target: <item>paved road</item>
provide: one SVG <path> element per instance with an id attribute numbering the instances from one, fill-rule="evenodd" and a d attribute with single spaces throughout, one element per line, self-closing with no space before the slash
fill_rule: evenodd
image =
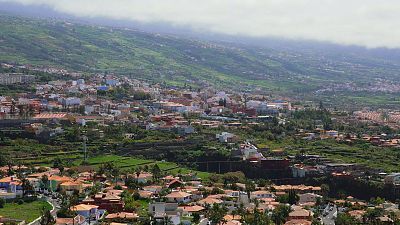
<path id="1" fill-rule="evenodd" d="M 52 199 L 50 195 L 50 197 L 44 196 L 43 195 L 42 199 L 47 201 L 53 205 L 54 209 L 54 210 L 51 211 L 51 213 L 56 219 L 57 212 L 59 209 L 59 201 L 58 203 L 57 199 Z M 40 225 L 40 218 L 37 219 L 27 225 Z"/>
<path id="2" fill-rule="evenodd" d="M 337 216 L 337 208 L 335 204 L 335 207 L 334 205 L 332 210 L 329 210 L 330 208 L 329 204 L 324 210 L 324 212 L 328 212 L 328 214 L 327 215 L 322 217 L 322 221 L 324 225 L 335 225 L 335 219 Z"/>

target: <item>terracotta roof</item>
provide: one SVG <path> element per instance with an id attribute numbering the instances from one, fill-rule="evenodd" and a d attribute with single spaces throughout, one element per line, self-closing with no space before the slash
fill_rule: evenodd
<path id="1" fill-rule="evenodd" d="M 153 192 L 144 190 L 139 190 L 139 193 L 140 197 L 145 198 L 151 198 L 151 197 L 153 194 Z"/>
<path id="2" fill-rule="evenodd" d="M 201 206 L 193 205 L 195 206 L 182 206 L 177 208 L 184 210 L 182 211 L 191 212 L 198 212 L 204 210 L 205 208 Z"/>
<path id="3" fill-rule="evenodd" d="M 206 197 L 208 198 L 203 199 L 197 202 L 202 205 L 207 204 L 219 204 L 223 202 L 222 200 L 214 198 Z"/>
<path id="4" fill-rule="evenodd" d="M 225 223 L 220 223 L 220 225 L 239 225 L 243 224 L 239 221 L 235 220 L 230 220 L 232 221 L 229 221 Z"/>
<path id="5" fill-rule="evenodd" d="M 272 194 L 270 191 L 260 190 L 258 191 L 254 191 L 250 194 L 258 195 L 271 194 Z"/>
<path id="6" fill-rule="evenodd" d="M 5 177 L 1 179 L 0 178 L 0 183 L 10 183 L 14 181 L 14 182 L 19 181 L 21 181 L 17 178 L 13 177 Z"/>
<path id="7" fill-rule="evenodd" d="M 353 211 L 349 211 L 348 214 L 353 217 L 358 219 L 362 218 L 362 216 L 367 212 L 364 210 L 351 210 Z"/>
<path id="8" fill-rule="evenodd" d="M 82 215 L 78 215 L 74 218 L 56 218 L 56 225 L 66 225 L 81 224 L 85 222 L 85 217 L 81 216 Z"/>
<path id="9" fill-rule="evenodd" d="M 307 210 L 302 208 L 296 207 L 293 211 L 289 213 L 289 217 L 307 217 L 312 215 L 310 211 Z"/>
<path id="10" fill-rule="evenodd" d="M 73 180 L 72 178 L 64 176 L 60 176 L 54 175 L 49 177 L 48 176 L 48 180 L 52 181 L 53 180 L 59 182 L 68 182 Z"/>
<path id="11" fill-rule="evenodd" d="M 130 219 L 135 219 L 139 217 L 136 213 L 122 212 L 117 212 L 119 213 L 115 213 L 109 214 L 104 218 L 109 219 L 123 218 Z"/>
<path id="12" fill-rule="evenodd" d="M 92 205 L 79 204 L 79 205 L 72 206 L 70 209 L 73 211 L 88 211 L 99 207 L 100 206 Z"/>
<path id="13" fill-rule="evenodd" d="M 68 115 L 65 113 L 41 113 L 43 114 L 39 114 L 35 116 L 34 115 L 34 119 L 51 119 L 64 118 Z"/>
<path id="14" fill-rule="evenodd" d="M 178 191 L 176 192 L 172 192 L 169 194 L 165 196 L 168 198 L 183 198 L 191 196 L 191 194 L 184 192 Z"/>
<path id="15" fill-rule="evenodd" d="M 316 191 L 320 191 L 321 189 L 321 187 L 312 186 L 300 185 L 280 185 L 278 186 L 273 186 L 277 191 L 292 190 L 298 190 L 305 191 L 309 190 Z"/>
<path id="16" fill-rule="evenodd" d="M 68 181 L 67 182 L 63 182 L 63 183 L 59 185 L 61 186 L 78 186 L 82 185 L 82 183 L 77 181 Z"/>
<path id="17" fill-rule="evenodd" d="M 305 220 L 289 220 L 291 221 L 287 221 L 284 225 L 311 225 L 312 223 L 311 221 Z"/>
<path id="18" fill-rule="evenodd" d="M 239 215 L 234 215 L 234 216 L 229 214 L 227 215 L 225 215 L 224 218 L 226 221 L 239 220 L 241 219 L 241 216 Z"/>

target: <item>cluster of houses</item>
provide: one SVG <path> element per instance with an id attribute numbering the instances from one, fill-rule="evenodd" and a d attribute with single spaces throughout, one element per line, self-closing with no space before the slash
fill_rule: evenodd
<path id="1" fill-rule="evenodd" d="M 216 128 L 222 126 L 233 128 L 238 128 L 244 125 L 238 118 L 245 118 L 254 123 L 270 119 L 269 115 L 275 115 L 281 110 L 292 110 L 290 102 L 279 100 L 267 100 L 258 96 L 244 96 L 235 93 L 231 94 L 216 91 L 210 88 L 195 91 L 167 88 L 159 84 L 150 84 L 146 82 L 119 76 L 96 74 L 92 76 L 90 80 L 82 78 L 79 74 L 71 73 L 67 71 L 48 68 L 38 68 L 45 72 L 65 75 L 65 79 L 48 81 L 44 83 L 29 81 L 29 85 L 34 85 L 36 91 L 32 93 L 20 93 L 13 96 L 0 96 L 0 127 L 23 125 L 27 131 L 41 137 L 46 138 L 63 133 L 62 127 L 47 126 L 47 123 L 67 121 L 84 126 L 89 123 L 94 122 L 98 124 L 133 123 L 137 124 L 148 130 L 155 130 L 173 132 L 182 136 L 196 133 L 195 126 L 201 126 L 205 128 Z M 221 142 L 232 142 L 236 137 L 225 133 L 219 138 Z M 191 115 L 196 115 L 195 119 L 187 120 Z M 138 116 L 145 113 L 145 117 Z"/>
<path id="2" fill-rule="evenodd" d="M 13 168 L 24 174 L 32 188 L 24 191 L 23 181 L 15 176 L 5 176 L 0 179 L 0 198 L 11 199 L 23 196 L 27 193 L 31 194 L 56 195 L 56 193 L 62 193 L 68 196 L 76 195 L 83 196 L 80 201 L 68 207 L 76 216 L 68 218 L 56 217 L 56 224 L 86 224 L 91 222 L 124 223 L 132 224 L 144 216 L 150 215 L 153 220 L 160 221 L 168 220 L 174 224 L 193 224 L 194 213 L 198 215 L 200 220 L 195 223 L 206 225 L 210 223 L 207 212 L 215 203 L 228 209 L 223 217 L 226 224 L 241 224 L 239 215 L 231 214 L 239 207 L 244 207 L 249 213 L 254 209 L 270 214 L 281 203 L 276 199 L 292 191 L 299 195 L 299 200 L 297 204 L 292 206 L 292 209 L 288 216 L 286 224 L 295 224 L 300 221 L 310 224 L 314 214 L 308 207 L 314 206 L 322 194 L 321 187 L 317 187 L 301 185 L 274 185 L 267 187 L 255 185 L 255 190 L 246 191 L 246 185 L 242 183 L 235 183 L 235 188 L 230 188 L 220 184 L 205 183 L 194 174 L 188 174 L 176 176 L 169 175 L 156 179 L 151 173 L 142 171 L 139 173 L 120 175 L 117 179 L 111 178 L 89 171 L 78 173 L 70 177 L 58 169 L 48 168 L 35 168 L 35 172 L 30 173 L 27 167 L 21 166 L 17 168 Z M 136 193 L 141 202 L 145 202 L 145 208 L 127 208 L 127 203 L 123 196 L 127 194 Z M 131 178 L 139 185 L 136 189 L 129 188 L 125 182 L 127 178 Z M 99 184 L 100 189 L 96 193 L 92 193 L 93 187 Z M 59 211 L 61 206 L 57 206 L 52 210 Z M 11 168 L 1 168 L 4 172 Z M 145 213 L 139 211 L 145 209 Z"/>
<path id="3" fill-rule="evenodd" d="M 371 135 L 365 134 L 361 136 L 361 137 L 355 134 L 343 133 L 338 132 L 340 131 L 334 130 L 325 130 L 321 127 L 317 127 L 313 132 L 307 132 L 301 129 L 297 135 L 306 140 L 329 139 L 333 139 L 339 142 L 343 142 L 350 143 L 357 141 L 363 141 L 368 142 L 374 145 L 382 147 L 389 147 L 400 148 L 400 137 L 388 137 L 388 135 L 384 133 L 376 135 Z"/>
<path id="4" fill-rule="evenodd" d="M 51 168 L 34 168 L 35 172 L 24 166 L 20 166 L 13 168 L 1 168 L 3 173 L 10 169 L 14 169 L 25 175 L 32 188 L 24 191 L 23 181 L 15 176 L 5 176 L 0 179 L 0 198 L 7 199 L 12 199 L 23 196 L 29 191 L 29 194 L 39 194 L 57 196 L 57 193 L 62 193 L 68 196 L 77 195 L 81 196 L 79 201 L 69 206 L 69 210 L 73 212 L 74 216 L 66 218 L 56 217 L 56 224 L 62 225 L 71 224 L 85 224 L 104 222 L 115 225 L 128 224 L 133 224 L 147 217 L 154 221 L 167 222 L 174 224 L 210 224 L 210 213 L 214 205 L 219 205 L 225 209 L 223 217 L 217 224 L 239 225 L 243 223 L 242 217 L 237 213 L 239 208 L 244 208 L 246 213 L 250 214 L 256 211 L 272 215 L 277 207 L 284 205 L 290 206 L 290 211 L 284 220 L 286 225 L 299 224 L 311 225 L 315 220 L 321 220 L 321 211 L 328 211 L 322 203 L 326 193 L 320 186 L 292 185 L 273 185 L 259 186 L 254 182 L 254 189 L 249 190 L 244 182 L 228 184 L 204 182 L 194 174 L 168 175 L 157 178 L 150 172 L 141 171 L 138 173 L 119 175 L 117 179 L 108 177 L 91 171 L 82 172 L 69 176 L 57 169 Z M 397 204 L 386 202 L 380 202 L 375 205 L 349 196 L 343 199 L 337 199 L 333 202 L 338 209 L 356 219 L 362 220 L 369 209 L 374 208 L 382 209 L 384 213 L 378 218 L 383 222 L 393 223 L 393 215 L 400 217 L 400 211 Z M 137 196 L 137 201 L 143 203 L 134 209 L 127 207 L 128 203 L 125 197 L 132 194 Z M 385 182 L 400 184 L 400 174 L 392 174 L 385 177 Z M 291 193 L 298 195 L 295 203 L 291 205 L 280 200 Z M 138 185 L 134 188 L 127 186 L 127 178 L 133 179 Z M 62 206 L 56 205 L 53 210 L 55 216 Z M 98 186 L 97 192 L 92 192 L 94 186 Z"/>

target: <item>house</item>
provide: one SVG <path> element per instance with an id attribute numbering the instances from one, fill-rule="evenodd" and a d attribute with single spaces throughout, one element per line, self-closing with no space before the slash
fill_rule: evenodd
<path id="1" fill-rule="evenodd" d="M 145 199 L 149 199 L 153 197 L 153 192 L 144 190 L 140 190 L 138 191 L 140 198 Z"/>
<path id="2" fill-rule="evenodd" d="M 97 205 L 99 210 L 104 210 L 111 213 L 117 212 L 121 212 L 124 208 L 124 203 L 119 195 L 123 192 L 119 190 L 109 190 L 105 193 L 99 193 L 95 195 L 91 198 L 87 198 L 81 202 L 85 204 Z"/>
<path id="3" fill-rule="evenodd" d="M 167 185 L 168 188 L 172 189 L 177 188 L 183 186 L 184 183 L 181 181 L 177 179 L 173 179 L 175 180 L 170 181 Z"/>
<path id="4" fill-rule="evenodd" d="M 95 205 L 78 204 L 80 205 L 71 206 L 70 210 L 88 219 L 88 218 L 93 219 L 97 221 L 100 217 L 103 214 L 98 210 L 99 206 Z"/>
<path id="5" fill-rule="evenodd" d="M 198 201 L 197 203 L 202 206 L 208 205 L 219 204 L 223 203 L 223 201 L 221 199 L 215 198 L 208 196 L 208 197 Z"/>
<path id="6" fill-rule="evenodd" d="M 152 180 L 152 176 L 153 177 L 151 173 L 140 173 L 138 177 L 137 174 L 134 174 L 133 177 L 138 183 L 147 183 L 147 182 Z"/>
<path id="7" fill-rule="evenodd" d="M 161 192 L 162 188 L 162 186 L 156 185 L 149 185 L 151 186 L 147 186 L 143 187 L 144 192 L 145 191 L 148 191 L 154 194 L 159 194 L 157 193 Z"/>
<path id="8" fill-rule="evenodd" d="M 116 212 L 118 213 L 114 213 L 108 214 L 105 218 L 105 220 L 108 222 L 131 222 L 136 221 L 139 217 L 136 213 L 124 212 Z"/>
<path id="9" fill-rule="evenodd" d="M 8 192 L 9 191 L 2 189 L 4 190 L 0 190 L 0 198 L 5 199 L 13 199 L 17 198 L 17 194 L 16 193 Z"/>
<path id="10" fill-rule="evenodd" d="M 174 177 L 174 176 L 169 175 L 162 178 L 162 180 L 164 180 L 166 182 L 171 182 L 172 180 L 179 179 Z"/>
<path id="11" fill-rule="evenodd" d="M 276 196 L 272 193 L 268 191 L 260 190 L 259 191 L 255 191 L 251 193 L 250 198 L 253 199 L 270 198 L 274 199 Z"/>
<path id="12" fill-rule="evenodd" d="M 224 143 L 230 143 L 234 142 L 238 140 L 237 136 L 231 133 L 227 132 L 223 132 L 220 134 L 216 134 L 216 138 L 219 142 Z"/>
<path id="13" fill-rule="evenodd" d="M 299 205 L 311 205 L 309 206 L 315 205 L 315 204 L 317 201 L 317 199 L 322 199 L 322 196 L 317 194 L 311 193 L 305 193 L 303 194 L 299 194 Z"/>
<path id="14" fill-rule="evenodd" d="M 327 136 L 331 137 L 335 138 L 333 137 L 338 137 L 339 133 L 338 135 L 338 131 L 334 130 L 329 130 L 325 132 Z"/>
<path id="15" fill-rule="evenodd" d="M 393 173 L 388 175 L 384 178 L 384 182 L 385 184 L 398 185 L 400 184 L 400 173 Z"/>
<path id="16" fill-rule="evenodd" d="M 85 217 L 81 216 L 82 215 L 78 215 L 73 218 L 56 218 L 56 225 L 81 225 L 86 224 L 86 220 Z"/>
<path id="17" fill-rule="evenodd" d="M 201 206 L 195 205 L 193 206 L 182 206 L 178 207 L 178 211 L 180 211 L 182 216 L 190 216 L 194 213 L 198 213 L 202 212 L 205 208 Z"/>
<path id="18" fill-rule="evenodd" d="M 0 180 L 0 189 L 2 189 L 4 193 L 5 192 L 9 193 L 13 193 L 17 196 L 21 196 L 23 194 L 22 183 L 20 180 L 13 176 L 9 176 L 11 177 L 5 177 L 1 179 Z M 8 198 L 12 195 L 3 195 Z"/>
<path id="19" fill-rule="evenodd" d="M 83 187 L 82 182 L 78 181 L 68 181 L 60 184 L 60 190 L 64 191 L 68 194 L 71 194 L 75 192 L 80 193 L 83 191 Z"/>
<path id="20" fill-rule="evenodd" d="M 174 191 L 164 197 L 166 197 L 168 202 L 186 203 L 190 202 L 191 201 L 191 197 L 192 195 L 188 193 L 180 191 Z"/>
<path id="21" fill-rule="evenodd" d="M 294 206 L 293 208 L 292 206 L 292 211 L 289 213 L 288 220 L 306 220 L 311 221 L 313 216 L 313 213 L 310 211 L 303 208 L 299 206 Z"/>
<path id="22" fill-rule="evenodd" d="M 186 135 L 190 134 L 195 133 L 195 128 L 193 126 L 189 125 L 175 125 L 172 129 L 173 131 L 179 135 L 183 136 Z"/>
<path id="23" fill-rule="evenodd" d="M 59 188 L 61 183 L 68 182 L 72 182 L 73 180 L 73 179 L 69 177 L 63 176 L 51 175 L 53 176 L 48 177 L 49 183 L 49 188 L 51 191 L 55 191 Z"/>
<path id="24" fill-rule="evenodd" d="M 156 203 L 153 203 L 149 204 L 149 212 L 153 217 L 155 219 L 160 222 L 161 221 L 163 221 L 166 217 L 175 225 L 181 224 L 180 223 L 180 216 L 177 210 L 178 210 L 178 204 L 176 203 L 154 202 Z"/>
<path id="25" fill-rule="evenodd" d="M 322 191 L 321 187 L 314 186 L 298 185 L 276 185 L 272 187 L 277 191 L 275 192 L 286 192 L 286 193 L 292 190 L 294 191 L 298 194 L 307 193 L 312 193 L 321 194 Z"/>
<path id="26" fill-rule="evenodd" d="M 348 214 L 352 217 L 356 219 L 361 220 L 366 212 L 365 210 L 350 210 L 352 211 L 348 211 Z"/>

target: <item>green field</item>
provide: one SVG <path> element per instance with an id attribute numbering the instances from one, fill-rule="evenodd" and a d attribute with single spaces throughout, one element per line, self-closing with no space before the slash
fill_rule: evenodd
<path id="1" fill-rule="evenodd" d="M 175 175 L 179 173 L 185 173 L 196 172 L 200 178 L 205 179 L 209 179 L 210 173 L 192 170 L 188 168 L 183 167 L 173 162 L 157 161 L 151 160 L 139 159 L 131 157 L 127 157 L 115 155 L 104 155 L 102 156 L 96 156 L 88 159 L 88 163 L 96 167 L 103 163 L 110 162 L 124 170 L 133 169 L 139 166 L 149 165 L 148 166 L 152 165 L 157 164 L 162 171 Z"/>
<path id="2" fill-rule="evenodd" d="M 42 215 L 42 210 L 45 209 L 51 210 L 52 208 L 50 204 L 46 202 L 42 201 L 35 201 L 33 202 L 20 204 L 14 203 L 6 203 L 4 207 L 5 208 L 0 208 L 0 216 L 12 219 L 25 220 L 27 224 L 33 221 Z"/>
<path id="3" fill-rule="evenodd" d="M 295 155 L 303 152 L 307 154 L 318 154 L 326 157 L 334 162 L 357 163 L 372 168 L 384 170 L 386 172 L 398 172 L 400 165 L 399 161 L 400 157 L 399 149 L 374 146 L 368 143 L 363 142 L 355 143 L 351 145 L 343 143 L 340 143 L 334 140 L 301 141 L 296 141 L 290 138 L 279 141 L 260 141 L 260 146 L 268 146 L 271 150 L 278 149 L 284 149 L 287 154 Z"/>
<path id="4" fill-rule="evenodd" d="M 89 157 L 87 163 L 95 169 L 99 168 L 99 166 L 105 163 L 112 163 L 116 166 L 123 170 L 131 170 L 137 167 L 146 165 L 149 166 L 156 164 L 158 165 L 160 169 L 166 173 L 175 175 L 179 173 L 187 173 L 194 172 L 198 174 L 198 177 L 204 180 L 207 180 L 211 174 L 206 172 L 196 171 L 179 165 L 173 162 L 158 161 L 145 159 L 141 159 L 132 157 L 128 157 L 115 155 L 102 155 L 100 156 Z M 70 163 L 66 166 L 79 166 L 83 163 L 82 155 L 78 154 L 76 155 L 70 155 L 66 157 L 60 159 L 64 160 L 69 159 Z M 33 165 L 48 166 L 52 166 L 52 163 L 43 163 L 43 160 L 39 159 L 34 160 L 22 161 L 25 163 Z M 48 158 L 45 162 L 51 162 Z"/>

